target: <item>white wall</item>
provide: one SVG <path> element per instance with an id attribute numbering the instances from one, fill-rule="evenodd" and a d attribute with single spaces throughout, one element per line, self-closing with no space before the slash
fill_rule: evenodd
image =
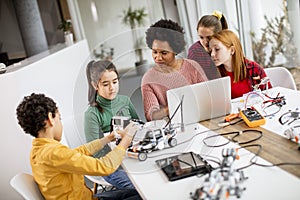
<path id="1" fill-rule="evenodd" d="M 145 30 L 155 21 L 163 17 L 163 13 L 160 0 L 142 0 L 144 1 L 136 0 L 96 0 L 98 1 L 87 0 L 83 1 L 81 0 L 69 1 L 70 7 L 78 7 L 77 17 L 79 17 L 82 22 L 83 29 L 91 51 L 95 48 L 99 47 L 101 43 L 107 48 L 114 48 L 114 52 L 113 61 L 117 68 L 120 70 L 126 69 L 134 67 L 136 61 L 134 49 L 134 44 L 130 27 L 122 23 L 122 19 L 123 11 L 127 9 L 131 3 L 133 9 L 145 7 L 148 15 L 145 19 L 145 24 L 139 30 L 140 36 L 145 37 Z M 151 52 L 145 44 L 144 58 L 152 62 Z M 94 20 L 91 7 L 93 4 L 96 9 L 96 13 L 98 17 L 98 20 Z M 149 10 L 149 8 L 153 8 L 156 10 Z"/>
<path id="2" fill-rule="evenodd" d="M 24 172 L 31 173 L 31 169 L 29 161 L 29 155 L 31 147 L 31 142 L 32 138 L 24 133 L 17 122 L 15 111 L 17 106 L 25 95 L 29 95 L 33 92 L 40 93 L 44 93 L 55 100 L 60 110 L 63 120 L 73 116 L 73 96 L 76 82 L 80 72 L 83 67 L 85 68 L 86 63 L 89 59 L 89 51 L 87 41 L 83 40 L 73 45 L 54 53 L 18 70 L 4 74 L 0 74 L 0 90 L 1 94 L 0 103 L 0 132 L 1 136 L 0 145 L 1 174 L 0 187 L 0 199 L 21 199 L 19 195 L 10 187 L 9 182 L 14 175 L 20 172 Z"/>

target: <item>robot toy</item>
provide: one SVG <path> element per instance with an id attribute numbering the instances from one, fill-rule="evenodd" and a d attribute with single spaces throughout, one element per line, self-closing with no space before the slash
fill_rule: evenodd
<path id="1" fill-rule="evenodd" d="M 239 170 L 235 170 L 233 166 L 233 162 L 237 159 L 237 154 L 235 149 L 223 149 L 222 153 L 223 155 L 223 160 L 221 166 L 211 171 L 208 177 L 206 178 L 202 187 L 197 189 L 194 193 L 195 194 L 191 193 L 191 199 L 196 200 L 214 200 L 227 199 L 231 196 L 235 196 L 238 198 L 240 198 L 245 188 L 240 186 L 240 185 L 246 178 L 244 175 L 243 171 Z"/>
<path id="2" fill-rule="evenodd" d="M 136 158 L 141 161 L 145 161 L 147 158 L 147 154 L 153 151 L 161 150 L 167 147 L 172 147 L 177 145 L 177 141 L 175 137 L 177 133 L 176 129 L 171 126 L 159 128 L 157 126 L 153 126 L 153 123 L 144 123 L 138 120 L 130 120 L 129 118 L 121 116 L 114 116 L 112 119 L 112 124 L 113 130 L 123 130 L 130 121 L 133 121 L 138 124 L 139 128 L 133 140 L 132 144 L 128 147 L 127 152 L 127 156 L 130 157 Z M 118 144 L 119 139 L 117 139 Z"/>

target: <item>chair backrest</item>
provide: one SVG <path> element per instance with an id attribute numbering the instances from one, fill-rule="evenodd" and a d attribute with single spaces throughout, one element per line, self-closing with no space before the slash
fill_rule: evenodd
<path id="1" fill-rule="evenodd" d="M 272 85 L 274 87 L 278 86 L 287 88 L 295 90 L 297 90 L 297 88 L 294 79 L 292 75 L 286 68 L 282 67 L 271 67 L 269 68 L 265 68 L 266 75 L 269 77 Z"/>
<path id="2" fill-rule="evenodd" d="M 10 184 L 25 200 L 44 200 L 44 199 L 35 181 L 34 180 L 32 175 L 24 173 L 20 173 L 16 175 L 11 179 Z"/>

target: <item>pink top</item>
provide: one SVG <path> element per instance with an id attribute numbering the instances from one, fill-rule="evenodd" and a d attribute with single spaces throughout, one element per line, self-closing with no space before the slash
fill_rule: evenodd
<path id="1" fill-rule="evenodd" d="M 167 90 L 197 83 L 202 82 L 208 80 L 202 68 L 196 61 L 188 59 L 183 59 L 183 63 L 180 69 L 176 71 L 169 73 L 163 73 L 159 71 L 154 67 L 147 71 L 144 75 L 142 81 L 142 87 L 141 87 L 144 106 L 145 117 L 149 121 L 151 121 L 152 112 L 158 110 L 163 107 L 167 107 L 167 99 L 166 94 Z"/>

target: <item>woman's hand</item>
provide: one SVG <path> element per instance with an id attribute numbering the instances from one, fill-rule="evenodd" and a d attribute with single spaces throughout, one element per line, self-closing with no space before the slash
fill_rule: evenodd
<path id="1" fill-rule="evenodd" d="M 165 108 L 162 108 L 159 110 L 153 112 L 152 115 L 152 120 L 159 120 L 169 116 L 169 112 L 168 107 L 163 107 Z"/>

